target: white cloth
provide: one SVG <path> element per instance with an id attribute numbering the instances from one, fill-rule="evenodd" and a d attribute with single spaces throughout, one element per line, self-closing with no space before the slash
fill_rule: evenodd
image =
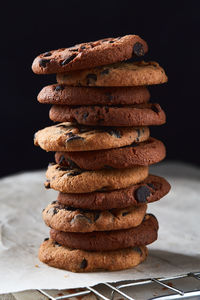
<path id="1" fill-rule="evenodd" d="M 82 287 L 108 281 L 112 282 L 124 280 L 176 275 L 191 271 L 200 271 L 200 169 L 184 164 L 167 162 L 151 168 L 151 173 L 163 176 L 171 183 L 172 189 L 170 193 L 160 201 L 149 205 L 148 211 L 156 215 L 160 225 L 158 241 L 149 246 L 150 252 L 147 261 L 133 269 L 115 272 L 106 272 L 81 274 L 69 272 L 49 267 L 39 261 L 37 257 L 38 248 L 43 239 L 48 236 L 48 229 L 44 224 L 42 220 L 41 213 L 42 209 L 50 202 L 56 199 L 57 192 L 50 190 L 44 190 L 43 183 L 45 178 L 44 171 L 37 171 L 14 175 L 0 180 L 0 293 L 4 293 L 30 289 L 61 289 Z"/>

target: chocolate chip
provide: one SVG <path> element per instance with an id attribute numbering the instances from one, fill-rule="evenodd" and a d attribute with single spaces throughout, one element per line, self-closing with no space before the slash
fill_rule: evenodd
<path id="1" fill-rule="evenodd" d="M 60 91 L 64 89 L 64 86 L 62 85 L 58 85 L 55 87 L 55 91 Z"/>
<path id="2" fill-rule="evenodd" d="M 69 206 L 66 206 L 61 209 L 63 209 L 69 211 L 76 211 L 77 209 L 77 208 Z"/>
<path id="3" fill-rule="evenodd" d="M 87 84 L 87 85 L 94 84 L 95 83 L 97 79 L 97 75 L 95 74 L 89 74 L 86 76 Z"/>
<path id="4" fill-rule="evenodd" d="M 87 112 L 86 111 L 83 115 L 83 118 L 85 121 L 88 116 L 90 114 Z"/>
<path id="5" fill-rule="evenodd" d="M 139 139 L 141 134 L 140 129 L 136 129 L 137 131 L 137 135 L 138 135 L 136 139 L 137 142 L 139 142 Z"/>
<path id="6" fill-rule="evenodd" d="M 150 192 L 149 188 L 145 186 L 143 186 L 139 187 L 138 189 L 136 189 L 135 193 L 135 197 L 138 203 L 146 203 L 147 201 L 147 197 L 149 197 L 151 193 Z"/>
<path id="7" fill-rule="evenodd" d="M 53 215 L 57 214 L 59 210 L 58 211 L 58 207 L 54 207 L 53 210 Z"/>
<path id="8" fill-rule="evenodd" d="M 47 180 L 46 181 L 44 184 L 44 185 L 46 189 L 50 189 L 50 182 L 51 181 Z"/>
<path id="9" fill-rule="evenodd" d="M 133 54 L 137 55 L 138 56 L 143 56 L 144 54 L 144 48 L 142 44 L 140 42 L 136 42 L 133 47 Z"/>
<path id="10" fill-rule="evenodd" d="M 88 264 L 86 259 L 84 258 L 81 263 L 80 266 L 81 269 L 85 269 L 86 268 Z"/>
<path id="11" fill-rule="evenodd" d="M 45 238 L 44 241 L 50 240 L 49 239 L 49 238 Z"/>
<path id="12" fill-rule="evenodd" d="M 51 204 L 53 204 L 57 203 L 57 201 L 52 201 Z"/>
<path id="13" fill-rule="evenodd" d="M 67 172 L 67 176 L 76 176 L 81 174 L 82 173 L 84 172 L 81 170 L 76 170 L 78 171 L 73 170 L 72 172 L 68 173 Z"/>
<path id="14" fill-rule="evenodd" d="M 111 136 L 115 136 L 117 138 L 121 138 L 121 134 L 119 130 L 115 129 L 109 129 L 105 131 L 111 135 Z"/>
<path id="15" fill-rule="evenodd" d="M 63 246 L 62 245 L 55 241 L 54 244 L 55 246 L 59 247 Z"/>
<path id="16" fill-rule="evenodd" d="M 67 162 L 69 166 L 71 169 L 78 168 L 79 168 L 77 164 L 69 158 L 67 158 Z"/>
<path id="17" fill-rule="evenodd" d="M 83 50 L 87 48 L 85 46 L 81 46 L 81 47 L 79 48 Z"/>
<path id="18" fill-rule="evenodd" d="M 100 213 L 98 212 L 96 212 L 94 216 L 94 222 L 97 221 L 98 218 L 100 217 Z"/>
<path id="19" fill-rule="evenodd" d="M 111 94 L 107 93 L 106 96 L 106 97 L 108 101 L 112 101 L 113 100 L 113 96 Z"/>
<path id="20" fill-rule="evenodd" d="M 104 70 L 99 74 L 104 75 L 109 74 L 109 69 L 106 69 Z"/>
<path id="21" fill-rule="evenodd" d="M 72 223 L 76 221 L 77 219 L 85 222 L 86 221 L 88 223 L 92 224 L 92 223 L 91 219 L 81 214 L 77 214 L 72 220 L 71 223 L 72 221 Z"/>
<path id="22" fill-rule="evenodd" d="M 60 171 L 68 171 L 70 169 L 66 166 L 57 166 L 56 169 L 58 169 Z"/>
<path id="23" fill-rule="evenodd" d="M 152 105 L 151 108 L 154 112 L 159 113 L 160 111 L 156 105 Z"/>
<path id="24" fill-rule="evenodd" d="M 127 212 L 123 212 L 122 215 L 123 216 L 125 216 L 129 214 L 129 212 L 125 211 Z"/>
<path id="25" fill-rule="evenodd" d="M 64 164 L 62 163 L 65 162 L 65 157 L 62 155 L 59 160 L 58 164 L 60 165 Z"/>
<path id="26" fill-rule="evenodd" d="M 77 54 L 74 54 L 70 56 L 61 62 L 61 66 L 63 66 L 67 64 L 75 58 Z"/>
<path id="27" fill-rule="evenodd" d="M 112 40 L 110 41 L 108 42 L 110 43 L 114 43 L 114 41 Z"/>
<path id="28" fill-rule="evenodd" d="M 67 143 L 75 140 L 84 140 L 84 138 L 76 135 L 74 135 L 70 137 L 66 140 Z"/>
<path id="29" fill-rule="evenodd" d="M 47 63 L 51 62 L 50 61 L 50 59 L 40 59 L 39 64 L 39 66 L 45 68 Z"/>
<path id="30" fill-rule="evenodd" d="M 155 185 L 151 183 L 147 183 L 148 186 L 155 190 L 156 190 Z"/>
<path id="31" fill-rule="evenodd" d="M 133 250 L 139 253 L 141 257 L 143 254 L 143 253 L 140 247 L 139 246 L 135 246 L 134 248 L 133 246 Z"/>
<path id="32" fill-rule="evenodd" d="M 52 53 L 50 52 L 45 52 L 43 55 L 43 57 L 47 57 L 52 55 Z"/>

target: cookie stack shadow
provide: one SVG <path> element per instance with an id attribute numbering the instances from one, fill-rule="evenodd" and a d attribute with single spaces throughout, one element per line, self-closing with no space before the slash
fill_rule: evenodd
<path id="1" fill-rule="evenodd" d="M 34 139 L 35 144 L 45 150 L 55 152 L 55 162 L 49 165 L 46 175 L 45 187 L 59 191 L 57 199 L 47 206 L 43 211 L 43 218 L 46 225 L 50 227 L 50 238 L 46 238 L 39 249 L 39 257 L 41 261 L 51 266 L 75 272 L 84 272 L 104 270 L 121 270 L 134 267 L 146 259 L 148 252 L 146 246 L 157 240 L 158 222 L 155 216 L 146 212 L 148 203 L 159 200 L 169 192 L 171 185 L 163 178 L 149 173 L 149 166 L 159 162 L 165 158 L 165 147 L 162 142 L 150 136 L 149 126 L 156 125 L 161 125 L 165 123 L 165 114 L 159 104 L 149 102 L 150 94 L 147 85 L 165 83 L 168 79 L 163 69 L 155 62 L 145 62 L 140 59 L 149 50 L 146 42 L 136 35 L 128 35 L 120 38 L 110 38 L 94 42 L 80 44 L 70 48 L 50 51 L 40 55 L 34 60 L 32 68 L 35 73 L 40 74 L 57 73 L 57 84 L 50 85 L 43 88 L 38 97 L 39 102 L 53 105 L 50 110 L 50 119 L 58 123 L 37 132 Z"/>

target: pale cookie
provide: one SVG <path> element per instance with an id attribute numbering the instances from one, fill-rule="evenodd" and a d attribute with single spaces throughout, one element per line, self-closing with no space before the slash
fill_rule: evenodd
<path id="1" fill-rule="evenodd" d="M 46 74 L 57 73 L 75 70 L 86 69 L 92 67 L 104 65 L 113 63 L 129 59 L 135 56 L 141 57 L 148 51 L 148 47 L 146 42 L 137 35 L 126 35 L 126 36 L 114 38 L 107 38 L 96 41 L 78 44 L 69 48 L 63 48 L 46 52 L 42 54 L 35 58 L 32 65 L 32 70 L 37 74 Z"/>
<path id="2" fill-rule="evenodd" d="M 144 246 L 140 246 L 123 249 L 114 251 L 100 252 L 101 251 L 95 252 L 72 249 L 62 246 L 55 242 L 51 239 L 45 239 L 45 240 L 40 247 L 39 252 L 39 259 L 44 263 L 50 266 L 74 272 L 90 272 L 106 270 L 109 271 L 114 271 L 126 269 L 134 267 L 145 260 L 148 254 L 147 248 Z"/>
<path id="3" fill-rule="evenodd" d="M 62 205 L 57 202 L 48 205 L 41 215 L 43 215 L 43 219 L 47 226 L 48 226 L 59 231 L 74 232 L 83 232 L 104 231 L 124 229 L 137 226 L 141 223 L 144 218 L 146 212 L 147 206 L 146 204 L 140 206 L 136 206 L 128 207 L 124 209 L 115 209 L 103 211 L 93 211 L 78 209 Z"/>
<path id="4" fill-rule="evenodd" d="M 132 144 L 134 142 L 141 142 L 147 140 L 149 137 L 149 129 L 146 127 L 134 128 L 136 127 L 89 127 L 77 125 L 73 125 L 70 123 L 62 123 L 54 126 L 47 127 L 39 131 L 35 134 L 34 141 L 35 145 L 39 146 L 43 149 L 47 151 L 85 151 L 107 149 L 120 147 Z"/>
<path id="5" fill-rule="evenodd" d="M 56 164 L 54 165 L 49 165 L 48 169 L 46 173 L 47 181 L 44 185 L 48 188 L 52 188 L 61 192 L 66 193 L 84 193 L 91 192 L 99 190 L 111 190 L 124 188 L 142 181 L 148 176 L 148 167 L 144 166 L 136 166 L 132 168 L 126 169 L 118 169 L 112 170 L 106 169 L 94 171 L 89 171 L 78 169 L 71 169 L 60 166 Z"/>
<path id="6" fill-rule="evenodd" d="M 153 61 L 147 62 L 142 61 L 140 62 L 130 62 L 128 63 L 124 62 L 116 64 L 98 67 L 92 69 L 76 71 L 72 72 L 57 74 L 57 83 L 64 84 L 72 86 L 100 86 L 104 87 L 108 86 L 112 87 L 117 86 L 139 86 L 159 84 L 167 82 L 167 77 L 162 67 L 160 67 L 158 63 Z"/>

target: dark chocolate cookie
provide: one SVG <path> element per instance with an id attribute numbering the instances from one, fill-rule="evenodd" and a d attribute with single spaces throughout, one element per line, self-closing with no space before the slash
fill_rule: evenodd
<path id="1" fill-rule="evenodd" d="M 83 106 L 73 107 L 61 105 L 53 105 L 50 110 L 49 115 L 50 119 L 55 122 L 76 122 L 83 125 L 96 126 L 100 125 L 105 126 L 142 126 L 161 125 L 166 122 L 166 117 L 164 112 L 161 108 L 159 104 L 155 103 L 148 103 L 146 104 L 137 104 L 130 106 L 124 106 L 120 107 L 114 106 Z"/>
<path id="2" fill-rule="evenodd" d="M 61 245 L 66 247 L 84 250 L 89 251 L 111 251 L 126 248 L 138 246 L 143 245 L 147 245 L 153 242 L 157 239 L 158 226 L 158 222 L 156 218 L 152 215 L 147 214 L 142 222 L 139 226 L 127 229 L 118 230 L 110 231 L 96 231 L 87 233 L 67 232 L 58 231 L 53 229 L 50 230 L 50 234 L 51 238 Z"/>
<path id="3" fill-rule="evenodd" d="M 148 51 L 148 47 L 146 42 L 137 35 L 126 35 L 126 36 L 114 38 L 106 38 L 97 41 L 78 44 L 69 48 L 63 48 L 56 50 L 52 50 L 39 55 L 33 62 L 32 67 L 33 72 L 37 74 L 41 74 L 60 73 L 75 70 L 79 70 L 113 63 L 129 59 L 133 57 L 141 57 Z"/>
<path id="4" fill-rule="evenodd" d="M 132 145 L 118 148 L 103 150 L 92 151 L 66 152 L 56 152 L 55 157 L 56 163 L 62 166 L 73 168 L 74 167 L 78 167 L 82 169 L 91 170 L 97 170 L 105 168 L 114 168 L 118 169 L 125 168 L 130 168 L 136 165 L 142 165 L 146 166 L 151 165 L 157 163 L 165 158 L 166 152 L 164 144 L 160 141 L 154 138 L 150 137 L 148 140 L 140 143 L 133 143 Z"/>
<path id="5" fill-rule="evenodd" d="M 145 203 L 149 203 L 160 200 L 163 197 L 170 191 L 170 185 L 164 178 L 157 176 L 153 175 L 149 175 L 144 181 L 138 184 L 128 187 L 128 188 L 111 191 L 104 192 L 104 191 L 99 192 L 75 194 L 58 193 L 58 202 L 67 206 L 72 206 L 76 208 L 88 209 L 93 210 L 107 210 L 115 208 L 123 208 L 128 207 L 134 205 L 142 205 Z"/>

